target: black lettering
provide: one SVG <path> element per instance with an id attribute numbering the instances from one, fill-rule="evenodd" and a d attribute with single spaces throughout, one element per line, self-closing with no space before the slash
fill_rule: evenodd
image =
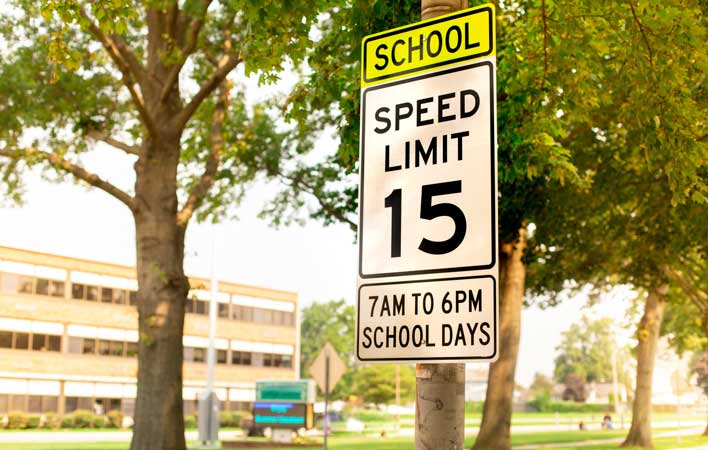
<path id="1" fill-rule="evenodd" d="M 452 329 L 451 325 L 447 324 L 442 324 L 442 346 L 449 346 L 452 342 Z"/>
<path id="2" fill-rule="evenodd" d="M 399 66 L 403 64 L 405 61 L 405 59 L 396 60 L 396 48 L 400 45 L 405 45 L 404 41 L 399 39 L 395 41 L 392 47 L 391 58 L 392 61 L 395 66 Z"/>
<path id="3" fill-rule="evenodd" d="M 443 138 L 442 153 L 442 162 L 445 163 L 447 162 L 448 148 L 448 136 L 444 134 Z"/>
<path id="4" fill-rule="evenodd" d="M 369 296 L 369 299 L 373 301 L 371 309 L 371 313 L 370 317 L 374 317 L 375 310 L 375 306 L 377 302 L 378 298 L 378 296 Z"/>
<path id="5" fill-rule="evenodd" d="M 386 68 L 388 64 L 388 57 L 385 53 L 381 53 L 386 51 L 388 47 L 385 43 L 381 43 L 377 48 L 375 52 L 376 56 L 380 59 L 383 60 L 383 64 L 375 64 L 374 67 L 379 70 L 382 70 Z"/>
<path id="6" fill-rule="evenodd" d="M 414 299 L 414 314 L 417 315 L 418 315 L 418 300 L 421 294 L 419 293 L 413 293 L 412 295 Z"/>
<path id="7" fill-rule="evenodd" d="M 426 347 L 434 347 L 437 345 L 431 341 L 430 338 L 430 325 L 426 325 L 425 328 L 425 343 Z"/>
<path id="8" fill-rule="evenodd" d="M 428 108 L 422 105 L 428 103 L 432 103 L 434 99 L 433 97 L 429 97 L 417 100 L 417 107 L 416 122 L 418 127 L 434 123 L 434 119 L 432 118 L 423 120 L 422 117 L 424 114 L 428 112 Z"/>
<path id="9" fill-rule="evenodd" d="M 455 114 L 449 115 L 448 116 L 444 115 L 444 111 L 450 108 L 450 104 L 444 101 L 448 99 L 454 98 L 456 94 L 454 93 L 443 94 L 438 97 L 438 122 L 444 122 L 456 119 L 455 118 Z"/>
<path id="10" fill-rule="evenodd" d="M 379 332 L 383 333 L 383 331 L 384 331 L 382 327 L 376 327 L 374 330 L 374 337 L 373 342 L 374 340 L 374 346 L 377 348 L 382 348 L 384 344 L 382 343 L 384 342 L 379 341 L 378 337 L 377 337 Z"/>
<path id="11" fill-rule="evenodd" d="M 461 100 L 460 98 L 461 104 L 461 108 L 460 117 L 465 118 L 473 116 L 478 110 L 480 105 L 480 98 L 477 92 L 473 90 L 464 90 L 460 92 Z M 466 107 L 466 96 L 470 96 L 469 95 L 473 96 L 475 100 L 474 106 L 471 110 L 467 111 L 465 107 Z"/>
<path id="12" fill-rule="evenodd" d="M 427 50 L 428 56 L 433 57 L 437 57 L 440 53 L 442 49 L 442 35 L 439 30 L 434 30 L 428 35 L 427 46 Z M 431 44 L 433 40 L 432 37 L 437 36 L 437 46 L 438 44 L 437 50 L 433 51 L 431 50 L 432 45 Z"/>
<path id="13" fill-rule="evenodd" d="M 400 129 L 400 124 L 401 120 L 411 117 L 413 112 L 413 108 L 412 104 L 405 102 L 407 103 L 396 104 L 395 121 L 395 129 L 396 131 Z M 408 110 L 402 113 L 404 106 Z"/>
<path id="14" fill-rule="evenodd" d="M 424 295 L 423 300 L 423 308 L 424 312 L 426 315 L 430 315 L 432 313 L 434 305 L 434 299 L 431 293 L 427 291 Z M 428 302 L 429 299 L 429 304 Z"/>
<path id="15" fill-rule="evenodd" d="M 371 331 L 371 327 L 365 327 L 363 331 L 363 335 L 364 339 L 363 344 L 362 342 L 363 347 L 367 349 L 371 347 L 372 343 L 371 337 L 370 335 Z"/>
<path id="16" fill-rule="evenodd" d="M 437 164 L 437 137 L 433 136 L 426 152 L 426 150 L 420 141 L 421 140 L 416 140 L 416 151 L 415 166 L 418 167 L 421 165 L 420 162 L 421 158 L 423 161 L 423 165 L 427 165 L 432 156 L 432 164 Z"/>
<path id="17" fill-rule="evenodd" d="M 382 317 L 383 317 L 385 313 L 386 316 L 391 316 L 389 301 L 387 296 L 383 296 L 383 302 L 380 315 Z"/>
<path id="18" fill-rule="evenodd" d="M 412 334 L 412 340 L 413 344 L 415 347 L 419 347 L 422 345 L 423 341 L 423 335 L 422 328 L 420 325 L 416 325 L 413 327 Z"/>
<path id="19" fill-rule="evenodd" d="M 462 160 L 463 151 L 463 147 L 462 138 L 464 137 L 468 137 L 469 135 L 469 131 L 463 131 L 465 132 L 460 132 L 451 134 L 451 139 L 457 139 L 458 141 L 458 160 Z"/>
<path id="20" fill-rule="evenodd" d="M 470 49 L 475 48 L 480 46 L 480 42 L 471 42 L 469 41 L 470 35 L 469 24 L 467 21 L 464 26 L 465 26 L 465 49 Z"/>
<path id="21" fill-rule="evenodd" d="M 393 166 L 390 165 L 390 145 L 386 143 L 385 150 L 385 172 L 390 172 L 394 171 L 401 170 L 401 165 L 397 165 Z"/>
<path id="22" fill-rule="evenodd" d="M 468 294 L 470 301 L 470 305 L 469 312 L 472 312 L 474 310 L 478 312 L 482 312 L 482 290 L 478 289 L 476 297 L 471 289 Z"/>
<path id="23" fill-rule="evenodd" d="M 404 304 L 405 306 L 405 294 L 401 294 L 400 298 L 395 295 L 393 297 L 393 314 L 394 316 L 398 315 L 401 316 L 405 315 Z"/>
<path id="24" fill-rule="evenodd" d="M 393 327 L 386 327 L 386 348 L 396 348 L 396 328 L 395 326 Z"/>
<path id="25" fill-rule="evenodd" d="M 457 291 L 456 292 L 456 313 L 460 313 L 460 305 L 465 303 L 466 301 L 466 292 L 463 290 L 459 290 Z"/>
<path id="26" fill-rule="evenodd" d="M 380 114 L 390 112 L 390 108 L 386 107 L 381 107 L 376 111 L 375 116 L 376 120 L 385 124 L 383 128 L 376 127 L 374 130 L 376 133 L 381 134 L 385 133 L 389 130 L 391 126 L 391 122 L 389 118 Z"/>
<path id="27" fill-rule="evenodd" d="M 462 31 L 457 25 L 453 25 L 447 30 L 445 38 L 445 42 L 448 53 L 453 53 L 457 51 L 460 47 L 462 43 Z M 457 34 L 457 39 L 456 46 L 453 48 L 450 44 L 451 36 L 451 32 L 454 30 Z"/>
<path id="28" fill-rule="evenodd" d="M 408 327 L 404 325 L 400 328 L 399 333 L 399 343 L 400 347 L 407 347 L 409 343 L 410 339 L 410 331 Z M 405 332 L 405 339 L 404 336 L 404 330 Z"/>
<path id="29" fill-rule="evenodd" d="M 471 337 L 470 345 L 474 345 L 474 338 L 478 324 L 479 323 L 475 322 L 473 327 L 471 327 L 469 323 L 465 324 L 467 325 L 467 328 Z"/>
<path id="30" fill-rule="evenodd" d="M 490 343 L 491 338 L 489 332 L 484 329 L 490 329 L 490 324 L 487 322 L 483 322 L 480 326 L 480 331 L 485 337 L 486 335 L 486 339 L 481 338 L 478 342 L 482 345 L 486 345 Z"/>
<path id="31" fill-rule="evenodd" d="M 412 55 L 414 51 L 419 51 L 419 60 L 423 60 L 423 46 L 424 38 L 422 34 L 419 37 L 419 46 L 414 46 L 412 41 L 412 37 L 408 37 L 408 63 L 412 62 Z"/>
<path id="32" fill-rule="evenodd" d="M 457 346 L 461 343 L 459 342 L 462 341 L 462 345 L 466 345 L 466 340 L 464 331 L 464 327 L 460 323 L 457 328 L 457 330 L 455 340 L 455 346 Z"/>

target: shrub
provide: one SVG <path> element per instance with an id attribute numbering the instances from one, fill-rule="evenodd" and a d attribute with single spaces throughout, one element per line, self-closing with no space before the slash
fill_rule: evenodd
<path id="1" fill-rule="evenodd" d="M 57 429 L 62 427 L 62 420 L 57 414 L 53 413 L 46 413 L 44 416 L 44 421 L 41 428 L 52 429 Z"/>
<path id="2" fill-rule="evenodd" d="M 250 415 L 251 414 L 247 411 L 233 411 L 231 412 L 232 420 L 231 418 L 232 427 L 240 427 L 241 420 L 245 417 Z"/>
<path id="3" fill-rule="evenodd" d="M 110 428 L 123 428 L 123 415 L 121 411 L 117 410 L 110 410 L 107 415 L 107 421 L 106 426 Z"/>
<path id="4" fill-rule="evenodd" d="M 73 414 L 74 424 L 73 424 L 75 428 L 90 428 L 94 426 L 95 415 L 91 412 L 87 410 L 76 410 Z"/>
<path id="5" fill-rule="evenodd" d="M 195 416 L 193 415 L 187 415 L 189 416 L 185 416 L 184 423 L 185 421 L 185 428 L 196 428 L 197 426 L 197 420 Z"/>
<path id="6" fill-rule="evenodd" d="M 28 424 L 28 416 L 21 412 L 9 412 L 8 417 L 7 429 L 23 429 L 27 428 Z"/>
<path id="7" fill-rule="evenodd" d="M 527 405 L 536 411 L 541 412 L 576 413 L 602 413 L 611 408 L 607 404 L 592 404 L 572 402 L 555 402 L 548 399 L 543 399 L 538 397 L 527 404 Z"/>
<path id="8" fill-rule="evenodd" d="M 93 427 L 98 428 L 103 428 L 106 426 L 107 420 L 106 422 L 106 417 L 102 415 L 97 415 L 99 416 L 94 416 L 93 421 Z"/>
<path id="9" fill-rule="evenodd" d="M 465 412 L 466 414 L 475 413 L 481 413 L 483 412 L 484 402 L 478 401 L 467 401 L 469 402 L 465 402 Z"/>
<path id="10" fill-rule="evenodd" d="M 32 429 L 36 429 L 40 427 L 41 420 L 41 416 L 39 415 L 31 415 L 27 416 L 27 426 L 26 428 Z"/>
<path id="11" fill-rule="evenodd" d="M 387 413 L 383 411 L 368 409 L 364 410 L 360 410 L 353 413 L 352 417 L 363 422 L 377 422 L 386 421 L 390 420 L 392 416 Z"/>
<path id="12" fill-rule="evenodd" d="M 227 427 L 231 427 L 233 422 L 232 421 L 232 417 L 231 412 L 225 411 L 221 411 L 220 414 L 219 419 L 219 423 L 221 428 Z"/>
<path id="13" fill-rule="evenodd" d="M 74 428 L 74 419 L 73 415 L 69 414 L 68 414 L 61 418 L 61 428 Z"/>

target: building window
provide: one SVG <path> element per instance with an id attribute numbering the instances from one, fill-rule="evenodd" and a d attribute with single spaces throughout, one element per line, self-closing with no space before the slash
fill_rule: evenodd
<path id="1" fill-rule="evenodd" d="M 113 289 L 113 294 L 112 301 L 114 304 L 118 304 L 125 305 L 127 302 L 126 291 L 118 289 Z"/>
<path id="2" fill-rule="evenodd" d="M 227 352 L 228 351 L 219 349 L 220 350 L 217 350 L 216 358 L 216 362 L 219 364 L 227 364 L 227 360 L 228 360 L 227 356 Z"/>
<path id="3" fill-rule="evenodd" d="M 138 354 L 138 347 L 139 349 L 138 343 L 134 342 L 127 342 L 126 345 L 126 356 L 129 357 L 136 357 Z"/>
<path id="4" fill-rule="evenodd" d="M 51 280 L 42 278 L 37 278 L 35 286 L 35 293 L 39 295 L 58 297 L 63 298 L 64 296 L 65 283 L 62 281 Z"/>
<path id="5" fill-rule="evenodd" d="M 112 303 L 113 299 L 113 289 L 105 287 L 101 289 L 101 302 L 104 303 Z"/>
<path id="6" fill-rule="evenodd" d="M 41 400 L 42 400 L 41 396 L 32 395 L 28 395 L 28 407 L 27 411 L 30 413 L 41 413 Z"/>
<path id="7" fill-rule="evenodd" d="M 8 331 L 0 331 L 0 348 L 8 348 L 8 349 L 12 348 L 13 333 Z"/>
<path id="8" fill-rule="evenodd" d="M 251 361 L 251 365 L 257 367 L 261 367 L 264 365 L 264 361 L 263 354 L 261 353 L 255 353 L 255 352 L 251 354 L 252 356 Z"/>
<path id="9" fill-rule="evenodd" d="M 194 312 L 197 314 L 206 315 L 208 314 L 208 311 L 207 302 L 199 300 L 194 300 L 195 304 Z"/>
<path id="10" fill-rule="evenodd" d="M 94 339 L 90 339 L 84 338 L 83 340 L 83 344 L 82 353 L 85 354 L 95 354 L 96 352 L 96 340 Z"/>
<path id="11" fill-rule="evenodd" d="M 97 286 L 86 286 L 86 300 L 91 301 L 98 301 L 99 289 Z"/>
<path id="12" fill-rule="evenodd" d="M 98 354 L 104 356 L 108 356 L 111 354 L 110 351 L 110 343 L 112 342 L 105 340 L 99 340 L 98 349 Z"/>
<path id="13" fill-rule="evenodd" d="M 72 286 L 72 297 L 73 299 L 82 300 L 85 298 L 85 294 L 86 286 L 82 284 L 73 283 Z"/>
<path id="14" fill-rule="evenodd" d="M 9 396 L 6 394 L 0 394 L 0 414 L 7 414 L 9 411 Z"/>
<path id="15" fill-rule="evenodd" d="M 77 410 L 78 408 L 78 397 L 65 397 L 65 412 L 67 413 L 71 413 Z"/>
<path id="16" fill-rule="evenodd" d="M 82 354 L 83 352 L 83 339 L 81 338 L 73 337 L 69 337 L 68 340 L 68 351 L 69 353 L 78 354 Z"/>
<path id="17" fill-rule="evenodd" d="M 14 347 L 15 349 L 28 350 L 29 348 L 29 334 L 27 333 L 15 333 L 15 342 Z"/>
<path id="18" fill-rule="evenodd" d="M 47 336 L 43 334 L 33 334 L 32 337 L 32 350 L 39 351 L 46 351 L 47 349 Z"/>
<path id="19" fill-rule="evenodd" d="M 240 305 L 232 305 L 232 319 L 236 320 L 252 322 L 253 320 L 253 314 L 254 308 Z"/>
<path id="20" fill-rule="evenodd" d="M 10 404 L 10 411 L 26 411 L 26 395 L 11 395 L 9 400 Z"/>
<path id="21" fill-rule="evenodd" d="M 38 278 L 36 281 L 35 289 L 35 293 L 39 295 L 48 295 L 49 291 L 49 281 L 48 279 Z"/>
<path id="22" fill-rule="evenodd" d="M 273 359 L 274 355 L 270 354 L 263 354 L 263 366 L 265 367 L 269 367 L 274 366 L 274 362 Z"/>
<path id="23" fill-rule="evenodd" d="M 206 361 L 206 349 L 202 348 L 194 348 L 193 357 L 193 361 L 196 362 L 202 363 Z"/>
<path id="24" fill-rule="evenodd" d="M 110 355 L 115 356 L 123 356 L 124 350 L 124 343 L 119 341 L 110 341 Z"/>
<path id="25" fill-rule="evenodd" d="M 225 303 L 218 303 L 218 316 L 222 318 L 228 318 L 229 316 L 229 304 Z"/>
<path id="26" fill-rule="evenodd" d="M 129 291 L 129 304 L 132 306 L 136 306 L 137 304 L 137 292 L 135 291 Z"/>
<path id="27" fill-rule="evenodd" d="M 250 352 L 236 351 L 231 351 L 232 355 L 231 362 L 234 365 L 251 365 L 251 360 L 252 360 Z"/>

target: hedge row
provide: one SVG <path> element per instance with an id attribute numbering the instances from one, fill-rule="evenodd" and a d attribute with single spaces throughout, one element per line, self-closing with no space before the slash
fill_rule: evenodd
<path id="1" fill-rule="evenodd" d="M 21 412 L 11 412 L 4 417 L 0 417 L 0 428 L 13 429 L 35 429 L 39 428 L 48 429 L 71 428 L 122 428 L 123 422 L 123 414 L 119 411 L 111 411 L 105 415 L 97 415 L 87 410 L 76 410 L 74 413 L 65 415 L 63 418 L 54 413 L 47 413 L 42 415 L 32 414 L 28 414 Z"/>

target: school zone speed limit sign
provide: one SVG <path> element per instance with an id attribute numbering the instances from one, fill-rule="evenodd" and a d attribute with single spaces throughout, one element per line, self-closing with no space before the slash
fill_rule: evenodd
<path id="1" fill-rule="evenodd" d="M 361 106 L 359 254 L 357 328 L 357 358 L 361 361 L 492 361 L 497 357 L 498 314 L 496 129 L 494 8 L 485 5 L 366 37 L 362 45 L 362 99 Z"/>

